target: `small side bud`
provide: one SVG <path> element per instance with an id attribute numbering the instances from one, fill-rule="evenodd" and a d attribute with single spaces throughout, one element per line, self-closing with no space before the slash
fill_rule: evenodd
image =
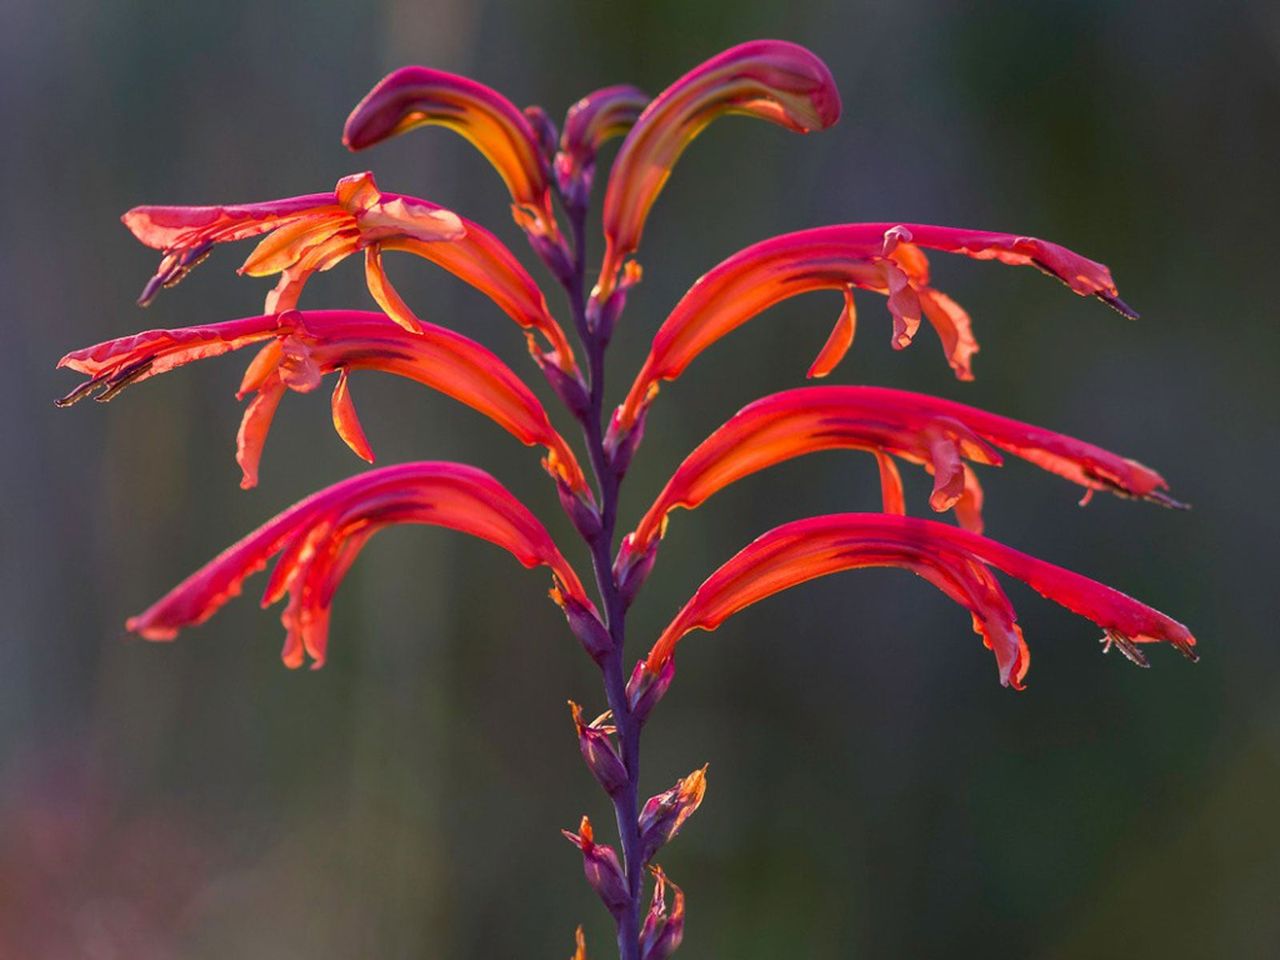
<path id="1" fill-rule="evenodd" d="M 699 808 L 705 794 L 707 765 L 680 780 L 670 789 L 652 797 L 645 803 L 638 820 L 641 842 L 642 860 L 647 863 L 658 850 L 676 836 L 686 820 Z"/>
<path id="2" fill-rule="evenodd" d="M 552 594 L 552 599 L 561 607 L 572 630 L 582 644 L 589 656 L 599 664 L 613 648 L 613 638 L 594 610 L 556 588 Z"/>
<path id="3" fill-rule="evenodd" d="M 654 566 L 656 559 L 658 541 L 654 540 L 645 550 L 637 552 L 632 549 L 633 535 L 629 533 L 622 541 L 613 569 L 616 584 L 624 608 L 629 607 Z"/>
<path id="4" fill-rule="evenodd" d="M 526 230 L 530 244 L 561 285 L 568 285 L 574 277 L 574 268 L 569 254 L 560 238 L 549 238 Z"/>
<path id="5" fill-rule="evenodd" d="M 557 479 L 556 485 L 561 504 L 577 530 L 588 542 L 593 541 L 601 532 L 601 520 L 595 505 L 586 502 L 562 480 Z"/>
<path id="6" fill-rule="evenodd" d="M 583 722 L 581 706 L 572 701 L 568 701 L 577 733 L 581 752 L 588 768 L 607 794 L 613 797 L 625 788 L 629 779 L 626 769 L 611 740 L 617 729 L 607 722 L 612 712 L 606 712 L 588 724 Z"/>
<path id="7" fill-rule="evenodd" d="M 613 470 L 620 476 L 624 475 L 643 437 L 645 420 L 643 413 L 629 429 L 619 426 L 619 415 L 616 410 L 611 418 L 604 442 L 605 453 Z"/>
<path id="8" fill-rule="evenodd" d="M 637 722 L 643 724 L 654 706 L 663 696 L 673 680 L 675 672 L 674 659 L 669 657 L 656 672 L 650 670 L 646 661 L 639 661 L 627 684 L 626 691 L 633 716 Z"/>
<path id="9" fill-rule="evenodd" d="M 543 354 L 531 342 L 531 352 L 542 370 L 552 389 L 576 418 L 581 419 L 589 414 L 590 400 L 586 387 L 578 377 L 565 372 L 549 357 Z"/>
<path id="10" fill-rule="evenodd" d="M 617 920 L 625 913 L 629 905 L 629 895 L 625 878 L 617 854 L 610 846 L 594 843 L 593 829 L 588 817 L 583 816 L 577 834 L 562 829 L 562 834 L 582 852 L 585 878 Z"/>
<path id="11" fill-rule="evenodd" d="M 681 944 L 684 930 L 685 898 L 681 888 L 669 880 L 659 866 L 653 865 L 650 869 L 656 879 L 651 906 L 645 919 L 640 936 L 641 960 L 667 960 Z M 669 914 L 666 902 L 666 888 L 669 883 L 673 891 L 675 901 Z"/>

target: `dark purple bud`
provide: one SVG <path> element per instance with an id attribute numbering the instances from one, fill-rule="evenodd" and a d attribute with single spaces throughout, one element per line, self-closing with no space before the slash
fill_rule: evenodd
<path id="1" fill-rule="evenodd" d="M 588 541 L 592 541 L 600 533 L 601 523 L 599 515 L 594 505 L 586 502 L 562 480 L 557 479 L 556 484 L 559 497 L 563 508 L 580 534 Z"/>
<path id="2" fill-rule="evenodd" d="M 604 448 L 611 467 L 619 477 L 625 474 L 631 460 L 643 437 L 645 413 L 641 413 L 634 424 L 629 429 L 619 428 L 618 411 L 611 418 L 604 442 Z"/>
<path id="3" fill-rule="evenodd" d="M 614 646 L 612 637 L 594 610 L 574 599 L 562 594 L 558 600 L 572 630 L 582 644 L 589 656 L 599 664 Z"/>
<path id="4" fill-rule="evenodd" d="M 671 789 L 652 797 L 646 802 L 639 816 L 638 823 L 641 839 L 641 859 L 647 863 L 660 848 L 675 837 L 685 822 L 700 806 L 706 790 L 706 765 L 678 781 Z"/>
<path id="5" fill-rule="evenodd" d="M 590 408 L 590 399 L 587 389 L 577 375 L 567 373 L 549 358 L 539 352 L 533 355 L 541 368 L 551 388 L 564 403 L 569 411 L 579 420 L 588 415 Z"/>
<path id="6" fill-rule="evenodd" d="M 556 152 L 559 138 L 559 133 L 554 123 L 544 109 L 536 105 L 532 105 L 525 108 L 523 112 L 533 129 L 536 136 L 539 149 L 547 161 L 551 162 Z"/>
<path id="7" fill-rule="evenodd" d="M 626 770 L 611 740 L 617 728 L 607 723 L 612 712 L 606 712 L 589 724 L 583 723 L 581 707 L 573 701 L 569 701 L 582 755 L 588 767 L 607 794 L 613 797 L 626 787 L 629 780 Z"/>
<path id="8" fill-rule="evenodd" d="M 592 825 L 585 815 L 581 821 L 578 834 L 562 829 L 563 835 L 583 853 L 584 873 L 589 883 L 615 918 L 620 918 L 629 907 L 630 899 L 625 878 L 617 855 L 611 847 L 594 843 Z"/>
<path id="9" fill-rule="evenodd" d="M 651 672 L 648 668 L 646 661 L 639 661 L 627 684 L 626 691 L 632 714 L 638 723 L 643 724 L 654 706 L 663 696 L 673 680 L 675 672 L 674 658 L 670 658 L 655 672 Z"/>
<path id="10" fill-rule="evenodd" d="M 560 237 L 553 238 L 529 232 L 527 236 L 532 247 L 546 265 L 558 282 L 564 285 L 570 284 L 575 276 L 571 258 Z"/>
<path id="11" fill-rule="evenodd" d="M 659 541 L 655 539 L 646 549 L 639 553 L 632 551 L 633 535 L 628 533 L 621 543 L 613 568 L 617 589 L 624 608 L 630 606 L 654 565 Z"/>
<path id="12" fill-rule="evenodd" d="M 682 889 L 668 879 L 660 867 L 655 865 L 650 868 L 655 877 L 655 886 L 650 909 L 645 919 L 640 938 L 641 960 L 667 960 L 682 943 L 685 912 L 685 901 Z M 669 882 L 674 894 L 674 904 L 668 915 L 666 902 L 666 887 Z"/>

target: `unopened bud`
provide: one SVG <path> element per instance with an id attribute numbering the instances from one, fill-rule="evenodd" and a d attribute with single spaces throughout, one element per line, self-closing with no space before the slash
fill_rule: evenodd
<path id="1" fill-rule="evenodd" d="M 643 437 L 644 429 L 644 417 L 642 413 L 628 429 L 620 426 L 618 410 L 614 412 L 606 432 L 604 448 L 611 467 L 617 475 L 622 476 L 626 471 L 637 448 Z"/>
<path id="2" fill-rule="evenodd" d="M 545 159 L 550 163 L 556 151 L 559 134 L 555 124 L 542 107 L 534 105 L 525 108 L 524 113 L 535 133 L 540 151 Z"/>
<path id="3" fill-rule="evenodd" d="M 589 769 L 608 795 L 615 796 L 628 785 L 629 778 L 625 768 L 611 740 L 617 729 L 607 722 L 612 712 L 606 712 L 589 724 L 583 723 L 581 707 L 573 701 L 569 701 L 574 724 L 577 731 L 581 753 Z"/>
<path id="4" fill-rule="evenodd" d="M 698 809 L 705 794 L 706 784 L 706 765 L 678 781 L 671 789 L 652 797 L 645 803 L 638 820 L 641 843 L 641 858 L 646 864 L 660 848 L 676 836 L 686 820 Z"/>
<path id="5" fill-rule="evenodd" d="M 685 901 L 682 889 L 668 879 L 660 867 L 654 865 L 650 869 L 656 879 L 651 906 L 645 919 L 640 938 L 641 960 L 667 960 L 679 946 L 683 938 L 685 910 Z M 666 887 L 669 882 L 674 894 L 673 907 L 668 915 L 666 900 Z"/>
<path id="6" fill-rule="evenodd" d="M 608 910 L 617 918 L 621 917 L 629 907 L 630 899 L 625 878 L 617 854 L 610 846 L 594 843 L 592 824 L 585 815 L 581 821 L 578 834 L 562 829 L 563 835 L 583 853 L 584 872 L 588 882 L 600 897 Z"/>
<path id="7" fill-rule="evenodd" d="M 600 516 L 594 504 L 586 502 L 582 497 L 561 480 L 557 479 L 557 492 L 563 508 L 577 530 L 586 540 L 591 541 L 600 534 L 601 526 Z"/>
<path id="8" fill-rule="evenodd" d="M 563 240 L 558 237 L 554 239 L 531 232 L 526 231 L 531 245 L 553 275 L 563 286 L 573 281 L 574 271 L 571 258 L 564 245 Z"/>
<path id="9" fill-rule="evenodd" d="M 554 351 L 551 355 L 541 352 L 531 340 L 531 352 L 542 370 L 552 389 L 575 417 L 581 418 L 587 415 L 590 409 L 590 399 L 586 388 L 578 376 L 567 373 L 555 363 Z"/>
<path id="10" fill-rule="evenodd" d="M 674 658 L 668 658 L 656 672 L 650 670 L 646 661 L 639 661 L 627 684 L 626 691 L 633 717 L 637 723 L 643 724 L 654 706 L 663 696 L 673 680 L 675 671 Z"/>
<path id="11" fill-rule="evenodd" d="M 561 607 L 572 630 L 582 644 L 589 656 L 598 663 L 614 648 L 613 639 L 593 608 L 565 594 L 557 589 L 553 594 L 553 598 Z"/>
<path id="12" fill-rule="evenodd" d="M 639 551 L 633 551 L 633 534 L 628 534 L 623 538 L 613 568 L 614 575 L 620 599 L 624 608 L 630 605 L 652 569 L 656 560 L 658 540 L 654 539 L 647 547 Z"/>

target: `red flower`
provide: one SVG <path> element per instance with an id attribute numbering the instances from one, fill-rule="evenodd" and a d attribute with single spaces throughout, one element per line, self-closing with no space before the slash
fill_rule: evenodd
<path id="1" fill-rule="evenodd" d="M 633 532 L 624 539 L 621 566 L 643 556 L 664 532 L 669 512 L 679 507 L 694 509 L 713 494 L 744 477 L 791 458 L 828 449 L 859 449 L 874 452 L 879 460 L 886 513 L 904 513 L 902 486 L 892 456 L 922 465 L 935 479 L 929 506 L 939 512 L 954 508 L 963 527 L 981 533 L 981 488 L 964 460 L 997 466 L 1003 461 L 995 447 L 1020 457 L 1086 488 L 1086 501 L 1097 489 L 1174 506 L 1182 506 L 1163 492 L 1169 485 L 1156 471 L 1081 440 L 955 402 L 916 393 L 885 388 L 850 386 L 820 386 L 790 390 L 768 396 L 745 407 L 687 456 Z"/>
<path id="2" fill-rule="evenodd" d="M 372 463 L 373 457 L 349 397 L 347 379 L 350 369 L 374 369 L 406 377 L 449 395 L 488 416 L 525 444 L 547 447 L 546 469 L 582 497 L 590 497 L 583 473 L 570 447 L 552 426 L 543 407 L 526 385 L 495 354 L 459 333 L 424 323 L 420 333 L 408 333 L 377 313 L 361 311 L 288 311 L 277 316 L 267 315 L 196 327 L 150 331 L 71 352 L 58 363 L 91 377 L 58 403 L 67 406 L 100 389 L 99 400 L 109 400 L 126 386 L 190 362 L 269 340 L 246 371 L 238 396 L 255 395 L 245 411 L 238 438 L 237 459 L 243 469 L 242 487 L 256 485 L 259 459 L 275 410 L 287 389 L 311 392 L 326 373 L 339 372 L 332 405 L 335 428 L 357 455 Z"/>
<path id="3" fill-rule="evenodd" d="M 1030 660 L 1012 605 L 985 565 L 990 565 L 1029 584 L 1041 594 L 1104 628 L 1107 648 L 1114 644 L 1133 661 L 1146 666 L 1137 644 L 1167 641 L 1194 661 L 1195 639 L 1184 625 L 1114 589 L 965 530 L 932 521 L 880 514 L 839 514 L 810 518 L 782 525 L 756 539 L 707 578 L 664 631 L 648 655 L 644 672 L 656 675 L 673 655 L 677 642 L 692 629 L 714 630 L 735 612 L 788 588 L 830 573 L 868 566 L 899 566 L 918 573 L 972 613 L 974 629 L 996 656 L 1002 683 L 1019 689 Z"/>
<path id="4" fill-rule="evenodd" d="M 760 40 L 733 47 L 699 65 L 669 86 L 643 111 L 623 143 L 610 173 L 603 214 L 606 250 L 593 298 L 603 301 L 613 292 L 625 260 L 637 250 L 649 211 L 683 150 L 716 117 L 727 114 L 745 114 L 764 119 L 796 132 L 806 133 L 829 128 L 840 116 L 840 99 L 827 65 L 806 49 L 784 41 Z"/>
<path id="5" fill-rule="evenodd" d="M 552 206 L 548 160 L 542 150 L 538 133 L 525 115 L 500 93 L 474 80 L 438 70 L 417 66 L 399 68 L 379 82 L 358 104 L 347 119 L 342 142 L 354 152 L 423 125 L 445 126 L 469 140 L 493 165 L 505 182 L 513 201 L 512 212 L 516 222 L 532 236 L 559 243 L 559 234 Z"/>
<path id="6" fill-rule="evenodd" d="M 970 357 L 978 350 L 967 313 L 950 298 L 930 286 L 928 262 L 921 247 L 1016 265 L 1032 265 L 1066 283 L 1077 294 L 1095 296 L 1129 317 L 1137 316 L 1120 300 L 1108 268 L 1057 245 L 1031 237 L 916 224 L 869 223 L 828 226 L 770 238 L 736 253 L 699 279 L 670 314 L 654 338 L 651 350 L 613 422 L 615 434 L 629 430 L 655 395 L 659 381 L 676 379 L 703 350 L 772 306 L 797 294 L 823 289 L 842 290 L 846 303 L 831 335 L 808 372 L 809 377 L 823 377 L 835 367 L 853 342 L 855 320 L 852 290 L 858 288 L 886 294 L 894 322 L 893 345 L 900 349 L 910 343 L 924 316 L 940 335 L 949 362 L 960 379 L 972 379 Z"/>
<path id="7" fill-rule="evenodd" d="M 203 622 L 239 591 L 244 580 L 264 568 L 271 557 L 280 554 L 261 601 L 264 607 L 291 595 L 281 619 L 288 633 L 282 657 L 288 667 L 300 666 L 308 654 L 317 668 L 325 661 L 330 607 L 337 587 L 369 537 L 386 526 L 406 523 L 431 524 L 450 528 L 490 541 L 511 552 L 525 567 L 549 566 L 555 577 L 553 596 L 562 606 L 569 602 L 592 609 L 579 579 L 537 519 L 495 479 L 476 468 L 449 462 L 417 462 L 376 469 L 339 483 L 301 501 L 220 554 L 143 613 L 126 621 L 127 629 L 151 640 L 171 640 L 180 629 Z"/>
<path id="8" fill-rule="evenodd" d="M 162 286 L 174 286 L 209 253 L 213 245 L 267 234 L 239 271 L 256 277 L 280 273 L 280 282 L 267 296 L 264 311 L 274 313 L 294 308 L 308 279 L 316 272 L 326 270 L 352 254 L 364 250 L 368 288 L 390 318 L 412 332 L 421 328 L 421 321 L 396 293 L 383 271 L 381 253 L 387 250 L 409 252 L 430 260 L 486 294 L 518 324 L 545 337 L 551 350 L 536 349 L 531 338 L 530 349 L 540 363 L 551 363 L 570 375 L 574 370 L 573 352 L 562 329 L 551 315 L 542 291 L 503 243 L 482 227 L 425 200 L 379 191 L 371 173 L 361 173 L 341 179 L 332 194 L 314 194 L 263 203 L 213 207 L 139 206 L 121 219 L 142 243 L 165 252 L 159 268 L 144 290 L 139 302 L 146 306 Z"/>

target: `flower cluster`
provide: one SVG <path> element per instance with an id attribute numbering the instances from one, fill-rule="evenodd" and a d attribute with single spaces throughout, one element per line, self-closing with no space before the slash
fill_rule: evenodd
<path id="1" fill-rule="evenodd" d="M 839 223 L 766 239 L 731 256 L 698 279 L 657 329 L 630 387 L 612 414 L 605 405 L 604 360 L 610 337 L 642 272 L 637 258 L 647 219 L 683 150 L 718 116 L 743 113 L 804 134 L 835 124 L 842 106 L 831 73 L 811 51 L 768 39 L 733 47 L 690 71 L 653 99 L 633 86 L 611 85 L 570 106 L 560 129 L 541 107 L 520 108 L 482 83 L 425 67 L 405 67 L 378 83 L 348 117 L 342 141 L 353 152 L 426 125 L 446 126 L 470 140 L 494 166 L 510 193 L 512 217 L 565 296 L 578 340 L 577 353 L 533 277 L 496 234 L 435 202 L 380 190 L 370 172 L 352 173 L 327 191 L 272 201 L 220 206 L 142 206 L 125 213 L 124 224 L 162 259 L 139 299 L 143 305 L 180 280 L 220 243 L 257 239 L 240 273 L 278 277 L 259 315 L 198 326 L 151 330 L 70 352 L 59 364 L 87 377 L 58 403 L 112 399 L 127 386 L 191 362 L 254 347 L 238 396 L 248 399 L 236 444 L 244 488 L 256 484 L 272 415 L 286 392 L 308 393 L 333 373 L 332 416 L 337 435 L 365 462 L 375 459 L 350 393 L 352 371 L 381 371 L 416 381 L 482 413 L 525 445 L 537 446 L 569 520 L 589 551 L 598 594 L 593 598 L 542 522 L 491 475 L 463 464 L 427 460 L 372 469 L 317 492 L 244 537 L 126 625 L 145 639 L 166 640 L 210 617 L 275 557 L 261 602 L 284 600 L 285 664 L 324 664 L 334 594 L 368 538 L 388 525 L 444 526 L 495 543 L 525 566 L 551 569 L 551 596 L 602 673 L 607 709 L 591 722 L 571 700 L 571 716 L 584 762 L 614 808 L 620 849 L 598 841 L 589 817 L 564 835 L 580 851 L 586 877 L 615 922 L 621 960 L 666 960 L 685 936 L 685 896 L 654 860 L 704 801 L 706 766 L 642 801 L 639 771 L 641 728 L 674 680 L 677 644 L 693 630 L 713 630 L 743 608 L 805 581 L 852 568 L 893 565 L 918 574 L 966 610 L 1006 685 L 1022 688 L 1030 660 L 1020 623 L 994 571 L 1006 573 L 1103 628 L 1103 644 L 1146 666 L 1141 646 L 1165 641 L 1194 660 L 1195 639 L 1185 626 L 1123 593 L 984 537 L 979 469 L 1018 457 L 1083 488 L 1083 505 L 1097 490 L 1179 508 L 1160 473 L 1091 443 L 946 399 L 868 386 L 807 386 L 766 396 L 742 408 L 686 457 L 630 532 L 618 538 L 618 489 L 639 446 L 661 383 L 680 377 L 703 351 L 782 300 L 822 289 L 841 294 L 835 326 L 807 372 L 810 379 L 831 375 L 854 341 L 858 290 L 886 297 L 895 349 L 907 347 L 927 320 L 956 378 L 970 381 L 978 345 L 965 309 L 932 285 L 926 249 L 1035 268 L 1131 317 L 1106 266 L 1031 236 L 907 223 Z M 875 457 L 882 493 L 880 511 L 800 518 L 762 534 L 705 579 L 629 674 L 624 666 L 625 617 L 653 566 L 673 509 L 694 509 L 729 485 L 791 458 L 831 449 L 866 451 Z M 523 329 L 535 365 L 582 432 L 586 459 L 580 459 L 529 385 L 487 348 L 458 332 L 426 321 L 397 293 L 384 267 L 386 252 L 414 253 L 478 289 Z M 374 310 L 307 310 L 298 306 L 309 278 L 361 252 Z M 602 144 L 624 138 L 607 178 L 603 208 L 604 254 L 593 284 L 585 260 L 585 224 Z M 897 462 L 920 465 L 933 479 L 929 510 L 954 514 L 955 524 L 909 516 Z M 586 942 L 579 928 L 574 960 L 586 960 Z M 645 876 L 653 877 L 650 906 L 643 911 Z"/>

